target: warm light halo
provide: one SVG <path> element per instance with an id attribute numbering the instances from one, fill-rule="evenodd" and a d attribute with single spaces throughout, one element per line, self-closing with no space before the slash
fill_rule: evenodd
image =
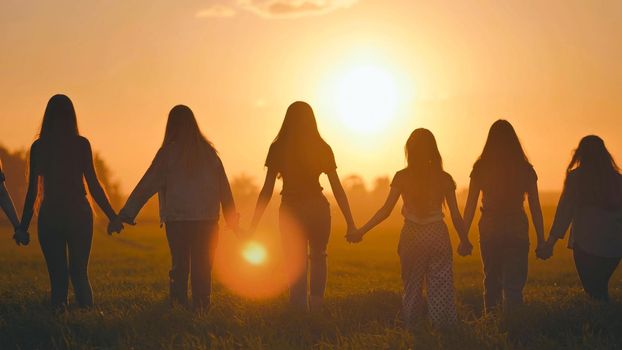
<path id="1" fill-rule="evenodd" d="M 253 265 L 260 265 L 266 261 L 267 257 L 267 252 L 265 247 L 259 243 L 255 241 L 249 241 L 244 247 L 242 251 L 242 255 L 245 260 L 249 263 Z"/>
<path id="2" fill-rule="evenodd" d="M 351 68 L 341 75 L 337 76 L 333 86 L 332 103 L 334 111 L 341 122 L 351 131 L 364 134 L 376 133 L 386 128 L 390 121 L 395 118 L 399 102 L 399 96 L 398 85 L 393 75 L 382 66 L 374 64 L 361 64 Z"/>

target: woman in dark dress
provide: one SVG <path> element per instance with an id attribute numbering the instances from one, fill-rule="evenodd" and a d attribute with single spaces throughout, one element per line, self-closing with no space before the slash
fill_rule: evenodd
<path id="1" fill-rule="evenodd" d="M 306 102 L 295 102 L 289 106 L 280 131 L 270 147 L 266 161 L 267 172 L 264 184 L 260 193 L 251 225 L 251 233 L 255 230 L 272 196 L 277 176 L 283 179 L 282 200 L 280 210 L 280 226 L 286 258 L 289 265 L 302 265 L 301 271 L 291 271 L 290 302 L 294 305 L 305 309 L 309 307 L 316 310 L 322 307 L 327 275 L 326 250 L 330 234 L 331 222 L 329 204 L 323 193 L 318 178 L 323 173 L 327 174 L 334 195 L 346 221 L 349 233 L 354 233 L 355 227 L 348 202 L 336 170 L 336 162 L 331 148 L 320 135 L 312 108 Z M 310 263 L 310 292 L 308 297 L 307 278 L 307 250 Z"/>
<path id="2" fill-rule="evenodd" d="M 514 128 L 507 120 L 497 120 L 491 127 L 482 154 L 473 167 L 464 217 L 467 233 L 473 220 L 480 193 L 482 197 L 481 217 L 479 222 L 480 244 L 484 273 L 484 302 L 486 311 L 490 311 L 503 303 L 510 308 L 523 303 L 523 289 L 527 280 L 529 244 L 529 222 L 524 207 L 525 196 L 527 196 L 532 220 L 536 231 L 538 251 L 543 247 L 544 241 L 543 219 L 539 198 L 536 172 L 526 156 Z"/>
<path id="3" fill-rule="evenodd" d="M 49 100 L 44 115 L 39 137 L 32 145 L 30 150 L 29 183 L 20 228 L 26 233 L 38 202 L 38 233 L 40 245 L 46 261 L 51 284 L 51 303 L 54 308 L 64 309 L 67 305 L 69 279 L 71 279 L 78 305 L 83 308 L 91 307 L 93 303 L 93 295 L 87 272 L 93 233 L 93 218 L 92 209 L 86 196 L 85 181 L 91 195 L 110 221 L 109 231 L 121 232 L 122 225 L 111 205 L 98 179 L 94 168 L 92 151 L 89 140 L 79 135 L 76 114 L 71 100 L 66 95 L 55 95 Z"/>

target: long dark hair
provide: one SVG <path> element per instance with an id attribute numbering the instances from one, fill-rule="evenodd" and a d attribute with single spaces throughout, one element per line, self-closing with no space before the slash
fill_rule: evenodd
<path id="1" fill-rule="evenodd" d="M 328 145 L 321 136 L 318 129 L 316 119 L 313 110 L 307 102 L 296 101 L 289 106 L 279 132 L 271 145 L 284 155 L 284 158 L 288 164 L 295 164 L 299 169 L 306 170 L 312 169 L 317 166 L 321 161 L 320 155 L 325 154 L 320 151 L 328 149 Z"/>
<path id="2" fill-rule="evenodd" d="M 505 165 L 508 164 L 529 164 L 529 161 L 523 149 L 519 139 L 512 125 L 506 120 L 500 119 L 493 123 L 489 131 L 487 139 L 482 153 L 478 160 L 487 163 L 493 163 Z"/>
<path id="3" fill-rule="evenodd" d="M 412 194 L 415 198 L 422 199 L 415 202 L 415 206 L 418 211 L 425 211 L 434 208 L 436 200 L 442 200 L 443 195 L 441 186 L 443 170 L 442 159 L 434 135 L 428 129 L 418 128 L 411 133 L 404 147 L 407 166 L 412 182 Z"/>
<path id="4" fill-rule="evenodd" d="M 76 112 L 73 104 L 70 98 L 63 94 L 56 94 L 49 99 L 43 117 L 38 139 L 42 144 L 42 148 L 45 155 L 41 159 L 48 164 L 46 166 L 59 167 L 62 166 L 49 163 L 53 157 L 67 158 L 75 150 L 73 142 L 79 134 Z M 45 183 L 45 178 L 41 175 L 38 179 L 38 193 L 34 207 L 37 213 L 43 200 Z"/>
<path id="5" fill-rule="evenodd" d="M 175 105 L 169 113 L 162 147 L 174 144 L 178 145 L 179 149 L 179 156 L 186 170 L 190 170 L 195 169 L 200 160 L 206 156 L 206 153 L 214 155 L 217 153 L 213 145 L 201 132 L 195 117 L 191 109 L 184 105 Z"/>
<path id="6" fill-rule="evenodd" d="M 593 205 L 605 208 L 616 208 L 622 206 L 622 188 L 620 180 L 620 170 L 612 156 L 606 147 L 604 141 L 599 137 L 595 135 L 590 135 L 581 139 L 580 143 L 575 151 L 566 171 L 566 181 L 568 178 L 568 174 L 576 172 L 577 176 L 579 197 L 581 204 Z"/>
<path id="7" fill-rule="evenodd" d="M 525 153 L 518 137 L 512 125 L 506 120 L 500 119 L 493 123 L 489 131 L 487 139 L 483 151 L 473 167 L 479 168 L 492 183 L 502 191 L 504 189 L 509 190 L 509 187 L 522 191 L 527 191 L 526 185 L 518 181 L 525 178 L 526 171 L 532 167 Z"/>
<path id="8" fill-rule="evenodd" d="M 67 95 L 58 94 L 51 97 L 47 104 L 44 114 L 39 135 L 39 139 L 46 142 L 59 142 L 80 134 L 79 133 L 76 113 L 72 102 Z"/>

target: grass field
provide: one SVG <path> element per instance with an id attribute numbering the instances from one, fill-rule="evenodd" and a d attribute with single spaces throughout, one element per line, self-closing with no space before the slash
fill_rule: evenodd
<path id="1" fill-rule="evenodd" d="M 109 237 L 100 230 L 96 232 L 90 270 L 97 307 L 88 311 L 73 310 L 64 314 L 53 314 L 47 309 L 48 277 L 35 233 L 29 248 L 14 246 L 7 228 L 0 231 L 0 349 L 109 348 L 160 349 L 195 348 L 201 349 L 238 348 L 262 349 L 327 348 L 351 349 L 448 348 L 462 349 L 501 348 L 524 349 L 585 348 L 622 349 L 622 268 L 617 272 L 612 283 L 613 303 L 606 305 L 591 302 L 584 297 L 569 252 L 560 244 L 553 259 L 543 263 L 531 256 L 529 281 L 525 291 L 526 306 L 512 315 L 482 316 L 482 274 L 478 252 L 467 258 L 455 257 L 455 280 L 460 324 L 454 329 L 442 331 L 423 325 L 413 330 L 404 329 L 398 320 L 401 285 L 396 251 L 398 230 L 383 227 L 371 233 L 364 243 L 356 246 L 346 244 L 339 229 L 334 230 L 329 253 L 329 276 L 325 315 L 299 314 L 287 308 L 285 292 L 277 297 L 261 301 L 244 299 L 233 294 L 217 283 L 213 297 L 213 307 L 208 314 L 195 314 L 180 308 L 170 309 L 167 305 L 169 256 L 163 231 L 153 224 L 128 229 L 122 236 Z M 477 242 L 477 233 L 472 233 L 473 242 Z"/>

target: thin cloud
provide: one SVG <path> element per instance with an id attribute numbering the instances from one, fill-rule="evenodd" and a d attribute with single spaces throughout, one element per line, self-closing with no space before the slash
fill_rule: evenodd
<path id="1" fill-rule="evenodd" d="M 358 0 L 238 0 L 238 5 L 243 8 L 266 18 L 286 18 L 325 14 L 337 10 L 347 8 L 358 2 Z"/>
<path id="2" fill-rule="evenodd" d="M 224 18 L 236 16 L 241 11 L 248 11 L 267 19 L 276 18 L 292 18 L 326 14 L 341 9 L 349 8 L 360 0 L 231 0 L 231 5 L 214 4 L 197 12 L 195 16 L 198 18 L 212 18 L 217 17 Z"/>
<path id="3" fill-rule="evenodd" d="M 223 18 L 232 17 L 236 15 L 236 11 L 234 8 L 224 5 L 219 4 L 215 4 L 201 10 L 195 14 L 195 17 L 200 18 Z"/>

